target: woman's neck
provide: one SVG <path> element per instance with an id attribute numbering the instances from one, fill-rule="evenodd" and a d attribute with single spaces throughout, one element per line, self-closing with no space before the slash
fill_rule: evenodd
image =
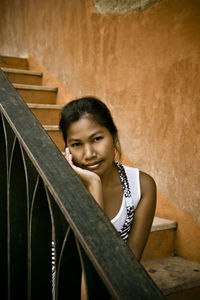
<path id="1" fill-rule="evenodd" d="M 117 183 L 118 181 L 119 183 L 119 175 L 117 166 L 115 162 L 113 160 L 113 164 L 112 165 L 101 177 L 102 186 L 105 187 L 112 186 L 112 185 Z"/>

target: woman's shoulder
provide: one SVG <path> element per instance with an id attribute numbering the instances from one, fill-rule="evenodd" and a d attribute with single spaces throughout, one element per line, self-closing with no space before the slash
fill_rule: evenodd
<path id="1" fill-rule="evenodd" d="M 139 171 L 140 180 L 140 184 L 142 193 L 143 194 L 146 192 L 151 192 L 149 191 L 155 192 L 156 190 L 156 185 L 155 181 L 152 176 L 142 171 Z"/>

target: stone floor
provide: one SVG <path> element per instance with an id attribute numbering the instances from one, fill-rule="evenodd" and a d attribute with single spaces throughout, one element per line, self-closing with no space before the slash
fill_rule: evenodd
<path id="1" fill-rule="evenodd" d="M 190 261 L 179 257 L 172 257 L 168 258 L 162 259 L 157 259 L 146 261 L 142 263 L 148 273 L 155 282 L 159 288 L 160 288 L 164 295 L 174 294 L 178 292 L 190 289 L 200 287 L 200 264 L 195 262 Z M 198 294 L 195 299 L 200 299 L 200 294 Z"/>

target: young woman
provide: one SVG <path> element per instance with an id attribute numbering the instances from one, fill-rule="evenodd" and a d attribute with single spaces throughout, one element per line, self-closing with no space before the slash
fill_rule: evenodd
<path id="1" fill-rule="evenodd" d="M 61 114 L 60 126 L 66 146 L 65 156 L 70 165 L 78 175 L 91 194 L 110 220 L 113 225 L 130 248 L 138 260 L 140 260 L 149 235 L 154 215 L 156 203 L 156 186 L 154 180 L 148 175 L 140 171 L 136 168 L 127 167 L 116 161 L 116 155 L 121 153 L 117 130 L 109 110 L 104 103 L 97 99 L 92 97 L 86 97 L 71 101 L 65 106 Z"/>

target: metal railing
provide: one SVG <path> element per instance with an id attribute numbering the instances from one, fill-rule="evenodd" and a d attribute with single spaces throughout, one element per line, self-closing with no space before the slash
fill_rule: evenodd
<path id="1" fill-rule="evenodd" d="M 52 299 L 52 236 L 55 243 L 55 265 L 56 269 L 55 288 L 55 299 L 80 299 L 82 270 L 84 270 L 88 299 L 163 299 L 162 294 L 112 226 L 107 218 L 68 164 L 62 154 L 55 145 L 1 70 L 0 71 L 0 273 L 1 293 L 5 299 Z"/>

